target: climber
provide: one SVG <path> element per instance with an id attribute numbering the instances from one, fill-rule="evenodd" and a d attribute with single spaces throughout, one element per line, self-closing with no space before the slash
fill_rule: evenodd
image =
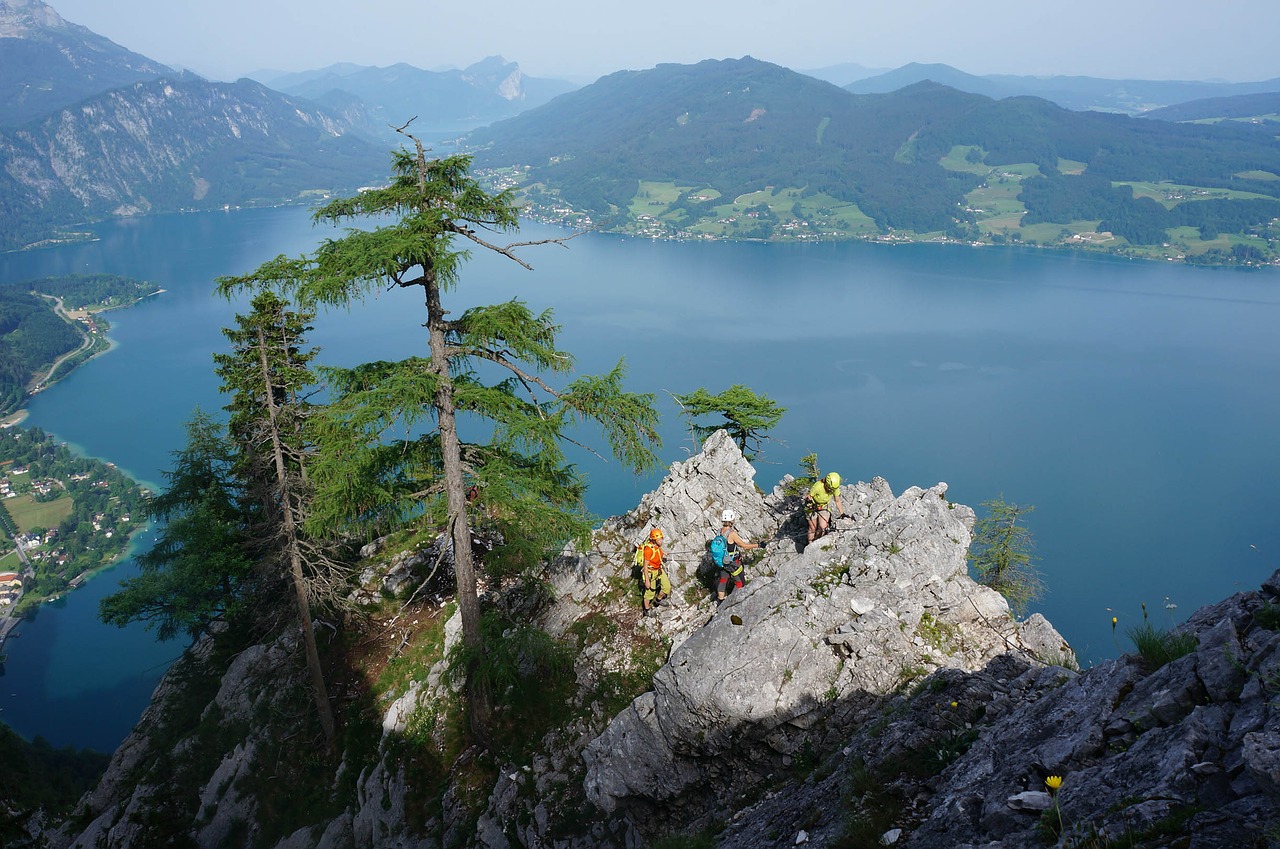
<path id="1" fill-rule="evenodd" d="M 811 543 L 828 532 L 832 515 L 830 507 L 833 500 L 836 510 L 835 516 L 842 516 L 844 512 L 840 489 L 841 479 L 838 473 L 830 472 L 822 479 L 814 483 L 805 498 L 805 507 L 808 521 L 807 542 Z"/>
<path id="2" fill-rule="evenodd" d="M 653 528 L 650 533 L 647 541 L 637 548 L 634 562 L 640 567 L 644 587 L 643 600 L 643 616 L 649 616 L 653 607 L 662 605 L 671 593 L 671 583 L 664 565 L 665 555 L 662 547 L 663 533 L 659 528 Z"/>
<path id="3" fill-rule="evenodd" d="M 743 539 L 733 527 L 738 515 L 731 509 L 725 509 L 721 515 L 722 527 L 717 539 L 722 537 L 725 542 L 725 553 L 719 557 L 718 570 L 717 605 L 725 599 L 727 584 L 730 578 L 733 579 L 735 591 L 742 589 L 744 568 L 741 559 L 741 551 L 760 549 L 762 542 L 750 543 Z M 716 552 L 718 547 L 713 540 L 712 551 Z"/>

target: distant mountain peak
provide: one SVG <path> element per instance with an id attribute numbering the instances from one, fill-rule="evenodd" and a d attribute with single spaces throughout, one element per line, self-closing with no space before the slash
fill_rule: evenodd
<path id="1" fill-rule="evenodd" d="M 84 27 L 68 23 L 51 7 L 39 0 L 0 0 L 0 38 L 29 38 L 44 30 L 72 28 L 88 32 Z"/>
<path id="2" fill-rule="evenodd" d="M 83 26 L 66 21 L 52 8 L 40 0 L 0 0 L 0 126 L 16 126 L 91 96 L 125 85 L 169 73 L 171 69 L 144 56 L 136 54 Z"/>

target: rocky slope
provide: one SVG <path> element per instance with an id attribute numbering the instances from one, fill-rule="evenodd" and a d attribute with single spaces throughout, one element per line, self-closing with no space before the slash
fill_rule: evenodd
<path id="1" fill-rule="evenodd" d="M 1264 588 L 1199 613 L 1184 627 L 1200 639 L 1193 653 L 1153 671 L 1128 658 L 1077 675 L 1069 647 L 1041 616 L 1015 621 L 1001 597 L 969 579 L 964 561 L 973 511 L 947 501 L 945 484 L 894 494 L 883 479 L 849 486 L 835 532 L 803 550 L 797 498 L 755 489 L 752 468 L 722 432 L 670 474 L 632 513 L 606 521 L 587 552 L 567 552 L 546 570 L 547 582 L 490 588 L 485 605 L 506 614 L 505 646 L 530 622 L 571 650 L 567 674 L 522 653 L 533 686 L 498 702 L 499 725 L 524 734 L 491 755 L 457 745 L 460 702 L 442 650 L 456 640 L 457 623 L 423 577 L 447 550 L 439 539 L 417 550 L 369 545 L 368 592 L 400 587 L 413 600 L 397 615 L 388 672 L 414 669 L 373 696 L 369 686 L 334 689 L 348 726 L 342 764 L 335 770 L 316 757 L 302 716 L 307 700 L 292 634 L 224 658 L 207 642 L 173 669 L 101 784 L 49 844 L 58 847 L 226 846 L 325 847 L 637 847 L 662 839 L 730 847 L 875 845 L 882 840 L 918 846 L 1043 845 L 1042 829 L 1065 846 L 1155 834 L 1186 833 L 1185 846 L 1263 845 L 1280 779 L 1280 736 L 1272 704 L 1280 675 L 1280 573 Z M 743 589 L 715 608 L 705 553 L 715 517 L 726 506 L 738 511 L 744 536 L 770 539 Z M 641 617 L 630 558 L 635 544 L 654 525 L 662 527 L 673 562 L 674 602 L 649 619 Z M 357 720 L 361 703 L 381 722 L 363 733 Z M 1064 777 L 1056 799 L 1044 791 L 1050 773 Z M 440 627 L 413 631 L 420 620 Z"/>
<path id="2" fill-rule="evenodd" d="M 138 81 L 155 78 L 172 71 L 164 65 L 129 51 L 84 27 L 66 21 L 52 8 L 39 0 L 0 0 L 0 126 L 17 126 L 94 95 Z"/>
<path id="3" fill-rule="evenodd" d="M 352 133 L 350 123 L 312 104 L 283 96 L 247 79 L 233 84 L 212 83 L 187 74 L 131 84 L 93 97 L 20 128 L 0 133 L 0 249 L 16 247 L 49 235 L 50 228 L 111 216 L 296 200 L 308 190 L 350 190 L 386 177 L 387 150 Z"/>

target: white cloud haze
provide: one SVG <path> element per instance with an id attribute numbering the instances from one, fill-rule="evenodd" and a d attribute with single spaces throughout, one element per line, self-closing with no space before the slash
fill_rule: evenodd
<path id="1" fill-rule="evenodd" d="M 1080 0 L 1050 3 L 1043 0 L 902 0 L 894 3 L 859 0 L 659 0 L 620 4 L 587 0 L 492 0 L 476 4 L 422 0 L 112 0 L 54 0 L 49 4 L 69 21 L 82 24 L 129 49 L 165 63 L 190 68 L 213 79 L 233 79 L 259 69 L 308 70 L 339 62 L 384 66 L 403 61 L 422 68 L 461 67 L 498 53 L 535 76 L 589 80 L 612 71 L 749 55 L 800 70 L 850 62 L 887 70 L 910 62 L 945 63 L 973 74 L 1083 75 L 1108 78 L 1254 81 L 1280 77 L 1280 2 L 1276 0 Z"/>

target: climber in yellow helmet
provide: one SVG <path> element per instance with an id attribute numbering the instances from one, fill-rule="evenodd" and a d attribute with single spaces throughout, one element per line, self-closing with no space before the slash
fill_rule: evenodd
<path id="1" fill-rule="evenodd" d="M 653 607 L 662 605 L 671 593 L 671 583 L 665 567 L 665 553 L 662 547 L 663 533 L 660 529 L 655 528 L 650 531 L 647 541 L 637 548 L 635 562 L 640 568 L 644 588 L 643 601 L 643 616 L 649 616 Z"/>
<path id="2" fill-rule="evenodd" d="M 840 492 L 841 480 L 839 473 L 831 472 L 813 484 L 805 498 L 805 507 L 808 521 L 807 534 L 807 542 L 810 543 L 828 533 L 832 516 L 831 507 L 834 502 L 836 516 L 844 515 L 844 508 Z"/>

